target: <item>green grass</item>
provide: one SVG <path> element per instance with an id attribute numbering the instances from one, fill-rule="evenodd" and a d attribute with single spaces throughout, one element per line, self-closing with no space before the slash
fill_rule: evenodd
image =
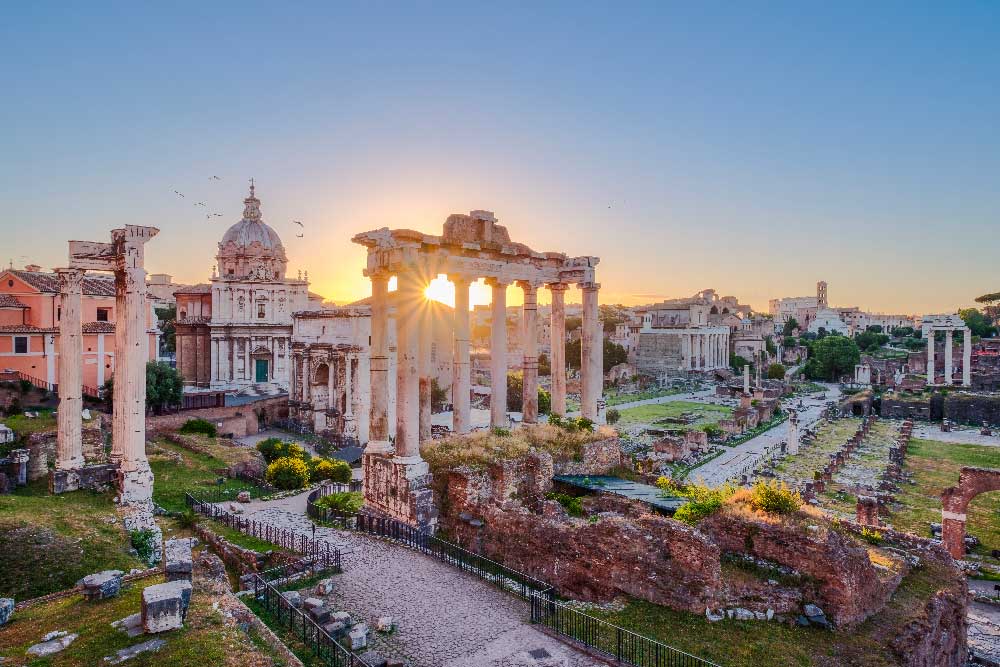
<path id="1" fill-rule="evenodd" d="M 832 632 L 811 628 L 800 628 L 776 622 L 726 620 L 710 624 L 704 615 L 677 611 L 638 600 L 631 600 L 621 612 L 592 611 L 588 613 L 726 667 L 757 665 L 772 667 L 831 667 L 835 665 L 850 665 L 854 667 L 902 667 L 902 663 L 888 645 L 904 624 L 918 615 L 932 595 L 943 586 L 947 574 L 935 565 L 918 568 L 906 577 L 884 610 L 853 630 Z"/>
<path id="2" fill-rule="evenodd" d="M 733 409 L 726 406 L 685 401 L 674 401 L 666 403 L 643 405 L 621 410 L 621 417 L 617 426 L 621 427 L 639 424 L 645 424 L 656 426 L 687 428 L 696 428 L 705 424 L 716 423 L 733 415 Z M 686 412 L 696 416 L 695 420 L 686 425 L 680 424 L 656 424 L 658 420 L 682 417 Z"/>
<path id="3" fill-rule="evenodd" d="M 636 401 L 647 400 L 679 394 L 686 393 L 687 390 L 678 388 L 669 388 L 667 389 L 658 389 L 635 392 L 629 392 L 619 393 L 614 390 L 607 390 L 604 395 L 608 407 L 614 406 Z"/>
<path id="4" fill-rule="evenodd" d="M 33 418 L 26 417 L 23 413 L 10 416 L 1 420 L 20 437 L 22 437 L 39 432 L 54 431 L 56 428 L 56 417 L 52 410 L 38 410 L 39 417 Z"/>
<path id="5" fill-rule="evenodd" d="M 130 639 L 122 632 L 110 626 L 112 622 L 139 611 L 142 587 L 163 582 L 158 576 L 128 584 L 119 597 L 96 602 L 85 602 L 80 595 L 34 606 L 15 613 L 12 622 L 0 629 L 0 655 L 10 659 L 11 664 L 27 664 L 33 667 L 88 667 L 105 664 L 104 657 L 114 655 L 117 650 L 149 640 L 144 634 Z M 159 651 L 141 654 L 125 663 L 131 667 L 191 667 L 284 664 L 267 660 L 275 658 L 264 642 L 256 641 L 236 628 L 225 624 L 220 611 L 212 608 L 213 597 L 196 590 L 193 596 L 184 629 L 155 635 L 167 643 Z M 42 635 L 54 630 L 60 630 L 81 635 L 66 649 L 48 658 L 35 659 L 24 663 L 26 649 L 41 640 Z"/>
<path id="6" fill-rule="evenodd" d="M 906 471 L 910 473 L 915 484 L 902 484 L 897 500 L 903 507 L 889 516 L 888 521 L 897 529 L 923 536 L 929 536 L 929 522 L 941 523 L 941 507 L 940 494 L 943 489 L 957 484 L 961 468 L 967 466 L 994 468 L 1000 467 L 1000 448 L 979 445 L 948 443 L 914 438 L 910 443 L 905 464 Z M 993 549 L 1000 549 L 1000 491 L 978 495 L 969 503 L 966 531 L 979 538 L 981 543 L 976 552 L 986 556 Z"/>
<path id="7" fill-rule="evenodd" d="M 253 488 L 244 481 L 225 478 L 223 484 L 216 484 L 221 475 L 213 471 L 227 467 L 226 462 L 213 456 L 193 452 L 175 444 L 161 440 L 151 446 L 147 446 L 147 452 L 154 475 L 153 501 L 169 511 L 183 511 L 185 507 L 185 492 L 197 495 L 196 491 L 227 491 L 234 497 L 239 490 Z M 179 463 L 169 454 L 180 455 L 181 459 Z"/>
<path id="8" fill-rule="evenodd" d="M 213 532 L 238 546 L 261 553 L 272 551 L 286 551 L 282 547 L 262 539 L 248 535 L 229 527 L 218 521 L 206 518 L 201 518 L 200 523 L 208 528 Z"/>
<path id="9" fill-rule="evenodd" d="M 0 597 L 9 596 L 19 600 L 36 597 L 71 587 L 83 576 L 106 569 L 129 570 L 146 566 L 129 553 L 129 539 L 116 513 L 111 494 L 80 491 L 54 496 L 48 494 L 47 480 L 39 480 L 9 495 L 0 495 Z"/>

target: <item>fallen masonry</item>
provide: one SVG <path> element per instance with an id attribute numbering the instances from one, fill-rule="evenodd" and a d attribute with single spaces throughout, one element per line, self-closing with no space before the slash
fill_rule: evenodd
<path id="1" fill-rule="evenodd" d="M 142 608 L 141 615 L 144 632 L 152 634 L 181 628 L 189 605 L 192 589 L 191 583 L 187 581 L 174 581 L 150 586 L 144 589 L 142 593 Z"/>

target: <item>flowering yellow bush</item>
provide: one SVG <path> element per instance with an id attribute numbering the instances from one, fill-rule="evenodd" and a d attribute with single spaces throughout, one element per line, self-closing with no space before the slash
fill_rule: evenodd
<path id="1" fill-rule="evenodd" d="M 266 473 L 266 480 L 277 488 L 286 490 L 302 488 L 308 484 L 310 476 L 309 466 L 303 459 L 295 457 L 282 457 L 273 461 L 268 467 Z"/>

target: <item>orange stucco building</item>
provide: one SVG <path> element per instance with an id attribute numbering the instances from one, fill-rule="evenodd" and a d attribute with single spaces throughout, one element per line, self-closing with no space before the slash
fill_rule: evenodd
<path id="1" fill-rule="evenodd" d="M 17 370 L 42 384 L 56 385 L 58 381 L 58 345 L 61 310 L 59 277 L 54 273 L 44 272 L 32 264 L 23 270 L 8 269 L 0 273 L 0 371 Z M 82 364 L 82 380 L 85 394 L 91 394 L 114 374 L 114 325 L 117 313 L 114 280 L 111 276 L 91 273 L 84 278 L 82 288 L 82 358 L 76 362 Z M 156 359 L 158 333 L 151 308 L 147 318 L 149 326 L 149 359 Z"/>

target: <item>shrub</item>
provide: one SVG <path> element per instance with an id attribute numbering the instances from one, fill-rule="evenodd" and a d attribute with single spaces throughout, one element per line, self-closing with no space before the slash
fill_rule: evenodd
<path id="1" fill-rule="evenodd" d="M 722 507 L 722 497 L 711 495 L 699 500 L 691 500 L 681 506 L 675 511 L 674 518 L 690 525 L 695 525 L 701 520 L 713 514 Z"/>
<path id="2" fill-rule="evenodd" d="M 130 532 L 130 539 L 131 545 L 136 552 L 139 559 L 150 565 L 155 549 L 155 544 L 156 534 L 152 529 L 148 529 L 134 530 Z"/>
<path id="3" fill-rule="evenodd" d="M 256 448 L 262 455 L 266 462 L 270 463 L 275 459 L 281 457 L 276 452 L 277 447 L 282 444 L 281 439 L 276 437 L 270 437 L 261 441 L 257 444 Z"/>
<path id="4" fill-rule="evenodd" d="M 300 445 L 293 442 L 286 442 L 276 438 L 269 438 L 258 443 L 258 448 L 266 462 L 270 463 L 280 458 L 295 458 L 307 461 L 311 460 L 311 455 Z"/>
<path id="5" fill-rule="evenodd" d="M 267 468 L 266 477 L 267 481 L 279 489 L 287 490 L 303 488 L 309 483 L 310 473 L 307 463 L 301 458 L 289 457 L 281 457 L 272 462 Z"/>
<path id="6" fill-rule="evenodd" d="M 863 527 L 860 533 L 861 539 L 870 544 L 876 546 L 880 546 L 884 541 L 882 533 L 868 527 Z"/>
<path id="7" fill-rule="evenodd" d="M 660 477 L 655 484 L 666 495 L 686 498 L 688 502 L 678 508 L 674 515 L 675 519 L 692 525 L 721 509 L 723 502 L 736 492 L 736 487 L 728 483 L 716 488 L 711 488 L 698 484 L 680 484 L 666 477 Z"/>
<path id="8" fill-rule="evenodd" d="M 321 458 L 314 458 L 308 462 L 310 473 L 310 479 L 313 483 L 325 480 L 346 484 L 351 481 L 352 473 L 350 466 L 345 462 L 340 460 Z"/>
<path id="9" fill-rule="evenodd" d="M 559 427 L 563 427 L 563 420 L 561 415 L 554 413 L 550 413 L 547 420 L 549 424 Z"/>
<path id="10" fill-rule="evenodd" d="M 616 424 L 620 419 L 621 415 L 619 409 L 612 408 L 607 411 L 606 416 L 606 420 L 609 425 Z"/>
<path id="11" fill-rule="evenodd" d="M 315 504 L 320 507 L 330 509 L 341 513 L 350 514 L 355 514 L 361 510 L 364 500 L 362 493 L 352 492 L 338 492 L 323 497 L 317 500 Z"/>
<path id="12" fill-rule="evenodd" d="M 179 514 L 178 520 L 181 527 L 188 528 L 194 527 L 198 523 L 200 516 L 193 510 L 195 509 L 189 507 Z"/>
<path id="13" fill-rule="evenodd" d="M 210 437 L 217 437 L 217 427 L 212 423 L 203 419 L 188 419 L 178 431 L 183 434 L 201 434 Z"/>
<path id="14" fill-rule="evenodd" d="M 511 436 L 511 430 L 506 428 L 498 427 L 493 427 L 491 431 L 494 436 L 504 438 Z"/>
<path id="15" fill-rule="evenodd" d="M 785 366 L 779 363 L 775 363 L 768 366 L 767 373 L 768 379 L 784 379 L 786 372 Z"/>
<path id="16" fill-rule="evenodd" d="M 792 490 L 783 482 L 774 480 L 770 481 L 758 481 L 752 488 L 750 496 L 750 505 L 753 509 L 771 514 L 789 514 L 797 510 L 802 505 L 802 498 L 798 493 Z"/>
<path id="17" fill-rule="evenodd" d="M 577 517 L 583 517 L 584 511 L 581 498 L 572 496 L 564 493 L 551 492 L 545 495 L 548 500 L 555 500 L 561 504 L 570 516 Z"/>
<path id="18" fill-rule="evenodd" d="M 700 429 L 707 434 L 709 438 L 719 438 L 723 436 L 724 432 L 722 428 L 717 424 L 713 423 L 704 424 Z"/>

